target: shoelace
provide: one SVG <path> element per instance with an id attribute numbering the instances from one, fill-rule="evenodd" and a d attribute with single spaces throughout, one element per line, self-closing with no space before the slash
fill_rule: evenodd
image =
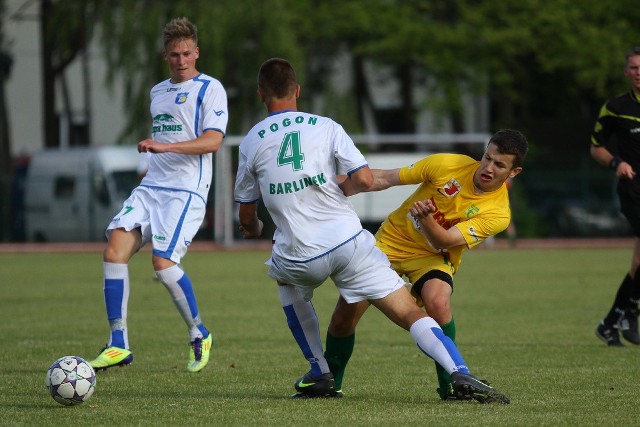
<path id="1" fill-rule="evenodd" d="M 202 352 L 202 339 L 198 338 L 196 338 L 191 344 L 194 352 L 195 358 L 196 362 L 197 361 L 201 360 Z"/>

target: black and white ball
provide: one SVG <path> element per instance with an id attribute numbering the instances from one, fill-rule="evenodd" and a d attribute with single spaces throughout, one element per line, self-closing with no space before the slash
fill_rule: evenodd
<path id="1" fill-rule="evenodd" d="M 91 397 L 94 392 L 96 384 L 96 376 L 94 370 L 87 361 L 80 357 L 76 356 L 64 356 L 55 361 L 50 367 L 47 372 L 45 380 L 45 384 L 50 394 L 56 402 L 65 405 L 77 405 L 85 402 Z"/>

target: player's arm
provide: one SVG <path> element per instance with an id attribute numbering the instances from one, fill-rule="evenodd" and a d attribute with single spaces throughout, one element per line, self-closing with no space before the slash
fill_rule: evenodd
<path id="1" fill-rule="evenodd" d="M 371 170 L 367 165 L 346 176 L 338 176 L 338 185 L 346 196 L 349 196 L 368 191 L 372 184 L 374 179 Z"/>
<path id="2" fill-rule="evenodd" d="M 416 201 L 410 210 L 411 215 L 420 223 L 422 233 L 427 239 L 432 246 L 436 249 L 448 249 L 457 246 L 466 245 L 466 241 L 460 231 L 457 227 L 453 227 L 446 229 L 439 224 L 434 218 L 432 214 L 437 211 L 431 200 Z"/>
<path id="3" fill-rule="evenodd" d="M 635 174 L 635 172 L 629 163 L 624 161 L 618 157 L 613 155 L 603 146 L 597 146 L 592 144 L 590 148 L 590 153 L 592 158 L 601 165 L 609 167 L 615 170 L 617 176 L 623 178 L 632 179 Z"/>
<path id="4" fill-rule="evenodd" d="M 138 143 L 138 151 L 142 152 L 161 153 L 170 152 L 182 154 L 197 155 L 217 152 L 221 145 L 224 136 L 221 131 L 209 129 L 197 138 L 190 140 L 173 143 L 162 143 L 148 138 Z"/>
<path id="5" fill-rule="evenodd" d="M 242 203 L 239 207 L 239 221 L 240 225 L 239 228 L 243 235 L 243 238 L 248 239 L 257 238 L 261 236 L 263 228 L 263 224 L 257 215 L 257 202 L 252 203 Z"/>
<path id="6" fill-rule="evenodd" d="M 346 196 L 350 196 L 361 192 L 380 191 L 396 185 L 400 185 L 404 184 L 400 180 L 399 169 L 370 169 L 366 167 L 371 172 L 371 182 L 363 185 L 355 184 L 352 182 L 347 182 L 350 178 L 350 176 L 340 175 L 338 177 L 338 183 Z M 367 181 L 370 179 L 367 176 Z"/>

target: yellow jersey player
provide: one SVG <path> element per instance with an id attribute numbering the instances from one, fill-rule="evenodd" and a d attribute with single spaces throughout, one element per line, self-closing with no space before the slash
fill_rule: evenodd
<path id="1" fill-rule="evenodd" d="M 421 184 L 414 193 L 387 217 L 376 234 L 377 246 L 386 254 L 397 273 L 407 276 L 412 285 L 411 290 L 419 305 L 423 305 L 430 316 L 435 319 L 447 336 L 454 340 L 456 330 L 450 306 L 453 289 L 453 277 L 459 268 L 464 251 L 476 246 L 486 239 L 503 231 L 508 227 L 511 217 L 506 181 L 519 174 L 528 149 L 527 139 L 520 132 L 506 129 L 492 136 L 480 161 L 458 154 L 433 154 L 407 167 L 389 170 L 373 170 L 375 183 L 368 191 L 377 191 L 398 185 Z M 337 389 L 341 389 L 344 370 L 353 350 L 356 324 L 369 306 L 367 302 L 348 304 L 341 297 L 337 304 L 328 329 L 325 355 L 335 379 Z M 450 375 L 436 364 L 439 383 L 438 393 L 443 400 L 459 399 L 453 391 Z"/>

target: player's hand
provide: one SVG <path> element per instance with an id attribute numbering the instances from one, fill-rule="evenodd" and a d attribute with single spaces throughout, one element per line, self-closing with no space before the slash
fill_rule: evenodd
<path id="1" fill-rule="evenodd" d="M 431 200 L 424 200 L 415 202 L 413 206 L 411 207 L 410 212 L 413 217 L 417 219 L 422 219 L 435 212 L 436 210 L 435 206 Z"/>
<path id="2" fill-rule="evenodd" d="M 155 153 L 160 153 L 165 152 L 169 144 L 164 144 L 154 140 L 148 138 L 139 142 L 137 148 L 140 153 L 146 152 Z"/>
<path id="3" fill-rule="evenodd" d="M 636 174 L 632 167 L 629 163 L 622 161 L 618 166 L 616 170 L 616 175 L 620 178 L 625 178 L 631 180 Z"/>
<path id="4" fill-rule="evenodd" d="M 241 225 L 240 224 L 239 229 L 242 233 L 244 239 L 252 239 L 260 237 L 262 233 L 263 229 L 263 223 L 262 221 L 258 219 L 258 220 L 255 227 L 250 227 L 253 229 L 246 228 Z"/>

